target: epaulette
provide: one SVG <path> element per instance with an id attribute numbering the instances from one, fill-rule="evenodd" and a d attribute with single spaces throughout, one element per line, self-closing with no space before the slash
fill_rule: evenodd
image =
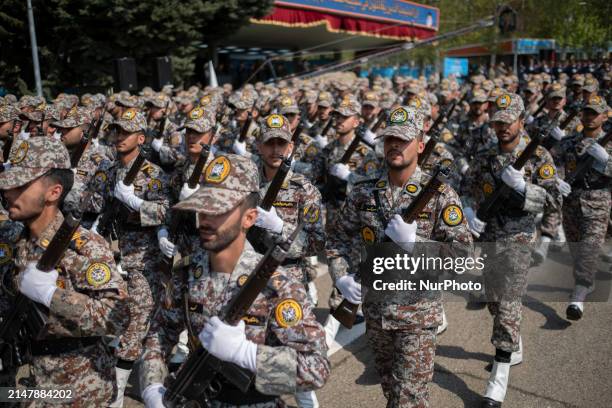
<path id="1" fill-rule="evenodd" d="M 84 228 L 78 228 L 75 232 L 72 237 L 69 245 L 71 249 L 78 252 L 89 240 L 89 232 Z"/>
<path id="2" fill-rule="evenodd" d="M 290 182 L 294 183 L 300 186 L 306 185 L 305 184 L 307 180 L 305 176 L 299 173 L 293 172 L 290 179 Z"/>
<path id="3" fill-rule="evenodd" d="M 103 159 L 103 158 L 100 154 L 96 153 L 94 153 L 91 157 L 95 164 L 99 164 Z"/>
<path id="4" fill-rule="evenodd" d="M 145 174 L 149 176 L 151 176 L 152 175 L 154 170 L 155 170 L 152 164 L 148 162 L 145 162 L 141 168 L 141 171 Z"/>
<path id="5" fill-rule="evenodd" d="M 354 183 L 353 185 L 359 185 L 368 183 L 372 182 L 373 183 L 379 180 L 379 178 L 377 177 L 375 178 L 369 178 L 360 180 Z"/>

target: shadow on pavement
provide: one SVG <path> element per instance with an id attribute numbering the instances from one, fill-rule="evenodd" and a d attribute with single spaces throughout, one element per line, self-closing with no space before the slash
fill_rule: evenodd
<path id="1" fill-rule="evenodd" d="M 444 389 L 459 397 L 462 401 L 465 407 L 469 407 L 471 408 L 479 406 L 481 398 L 480 394 L 470 389 L 465 382 L 457 375 L 451 372 L 441 365 L 436 363 L 434 367 L 434 375 L 433 382 Z"/>

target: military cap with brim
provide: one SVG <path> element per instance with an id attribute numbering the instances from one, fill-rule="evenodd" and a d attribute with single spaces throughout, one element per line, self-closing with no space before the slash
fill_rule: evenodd
<path id="1" fill-rule="evenodd" d="M 204 133 L 210 131 L 215 125 L 215 116 L 202 107 L 196 107 L 189 112 L 187 119 L 184 125 L 178 129 L 179 131 L 185 129 L 190 129 L 195 131 L 199 133 Z"/>
<path id="2" fill-rule="evenodd" d="M 409 142 L 415 139 L 419 136 L 421 132 L 418 128 L 411 124 L 406 124 L 402 125 L 396 125 L 388 126 L 384 129 L 381 132 L 376 138 L 395 137 Z"/>
<path id="3" fill-rule="evenodd" d="M 147 129 L 147 125 L 146 120 L 143 114 L 134 108 L 129 108 L 122 113 L 121 117 L 113 122 L 112 125 L 119 127 L 128 132 L 136 132 L 143 131 L 143 132 Z"/>
<path id="4" fill-rule="evenodd" d="M 553 83 L 550 88 L 549 92 L 546 94 L 547 98 L 553 98 L 557 97 L 562 98 L 566 97 L 566 88 L 564 87 L 559 83 Z"/>
<path id="5" fill-rule="evenodd" d="M 191 211 L 213 216 L 224 214 L 233 209 L 243 201 L 249 194 L 259 192 L 259 177 L 257 167 L 253 161 L 238 155 L 229 154 L 216 157 L 205 169 L 205 182 L 197 191 L 188 198 L 175 205 L 173 209 L 185 211 Z"/>
<path id="6" fill-rule="evenodd" d="M 288 141 L 292 141 L 292 136 L 289 125 L 289 122 L 283 115 L 273 114 L 266 117 L 262 127 L 262 143 L 266 143 L 267 141 L 275 138 L 279 138 Z"/>
<path id="7" fill-rule="evenodd" d="M 1 105 L 0 108 L 0 123 L 2 123 L 10 121 L 18 118 L 19 111 L 14 106 L 10 105 L 6 104 L 8 105 Z"/>
<path id="8" fill-rule="evenodd" d="M 605 98 L 598 95 L 595 95 L 590 97 L 584 106 L 582 110 L 589 109 L 593 110 L 599 114 L 607 112 L 609 108 L 606 102 Z"/>
<path id="9" fill-rule="evenodd" d="M 497 98 L 495 102 L 496 110 L 491 119 L 491 122 L 513 123 L 520 118 L 524 111 L 524 106 L 522 98 L 519 95 L 511 93 L 504 93 Z"/>
<path id="10" fill-rule="evenodd" d="M 338 113 L 344 116 L 360 115 L 361 111 L 361 105 L 354 96 L 345 96 L 341 102 L 339 103 L 338 107 L 333 110 Z"/>
<path id="11" fill-rule="evenodd" d="M 9 157 L 12 166 L 0 174 L 0 190 L 8 190 L 23 186 L 43 175 L 51 169 L 70 169 L 70 156 L 64 144 L 54 138 L 44 137 L 33 137 L 27 140 L 16 141 L 13 145 Z"/>
<path id="12" fill-rule="evenodd" d="M 589 77 L 585 79 L 584 84 L 582 89 L 585 91 L 590 92 L 597 92 L 599 87 L 598 81 L 594 78 Z"/>

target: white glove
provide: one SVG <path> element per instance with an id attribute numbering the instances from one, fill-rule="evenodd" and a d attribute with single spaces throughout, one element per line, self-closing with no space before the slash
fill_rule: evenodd
<path id="1" fill-rule="evenodd" d="M 278 215 L 275 208 L 273 207 L 268 211 L 258 206 L 257 209 L 258 213 L 255 225 L 275 233 L 280 234 L 283 228 L 284 222 Z"/>
<path id="2" fill-rule="evenodd" d="M 351 173 L 349 166 L 345 164 L 338 163 L 333 165 L 330 169 L 330 174 L 342 180 L 347 181 L 348 181 L 349 177 Z"/>
<path id="3" fill-rule="evenodd" d="M 168 230 L 165 228 L 161 228 L 157 234 L 158 239 L 159 247 L 162 253 L 168 258 L 172 258 L 176 253 L 176 245 L 168 239 Z"/>
<path id="4" fill-rule="evenodd" d="M 48 272 L 44 272 L 36 268 L 36 264 L 32 262 L 28 263 L 21 277 L 20 285 L 19 289 L 22 294 L 34 301 L 49 307 L 54 293 L 57 288 L 58 271 L 54 269 Z"/>
<path id="5" fill-rule="evenodd" d="M 560 141 L 564 136 L 565 138 L 565 132 L 562 130 L 557 126 L 551 130 L 550 136 L 554 138 L 555 140 Z"/>
<path id="6" fill-rule="evenodd" d="M 324 148 L 328 143 L 328 138 L 321 135 L 316 135 L 314 138 L 314 142 L 317 143 L 315 144 L 321 148 Z"/>
<path id="7" fill-rule="evenodd" d="M 466 159 L 462 157 L 458 161 L 458 166 L 460 173 L 460 174 L 464 175 L 469 169 L 469 165 Z"/>
<path id="8" fill-rule="evenodd" d="M 232 119 L 229 124 L 231 128 L 236 128 L 237 126 L 237 121 L 234 119 Z"/>
<path id="9" fill-rule="evenodd" d="M 245 332 L 245 324 L 242 319 L 237 326 L 231 326 L 221 321 L 217 316 L 212 316 L 198 336 L 204 348 L 210 353 L 221 360 L 233 363 L 252 372 L 256 372 L 257 344 L 247 339 Z"/>
<path id="10" fill-rule="evenodd" d="M 7 171 L 12 167 L 12 163 L 9 161 L 2 163 L 3 169 L 3 171 Z"/>
<path id="11" fill-rule="evenodd" d="M 335 285 L 341 293 L 343 297 L 351 303 L 356 304 L 362 304 L 361 293 L 361 284 L 355 281 L 353 274 L 349 274 L 341 277 L 337 279 Z"/>
<path id="12" fill-rule="evenodd" d="M 22 130 L 18 136 L 19 139 L 26 140 L 30 138 L 30 132 L 27 132 Z"/>
<path id="13" fill-rule="evenodd" d="M 153 140 L 151 142 L 151 147 L 157 152 L 159 152 L 160 151 L 162 146 L 163 146 L 164 141 L 163 138 L 153 138 Z"/>
<path id="14" fill-rule="evenodd" d="M 405 222 L 399 214 L 395 214 L 391 219 L 384 231 L 387 237 L 388 237 L 407 252 L 412 252 L 416 238 L 417 225 L 416 220 L 409 224 Z"/>
<path id="15" fill-rule="evenodd" d="M 563 197 L 566 197 L 570 195 L 572 190 L 571 186 L 561 178 L 557 178 L 556 180 L 557 182 L 557 186 Z"/>
<path id="16" fill-rule="evenodd" d="M 487 224 L 479 219 L 477 217 L 474 211 L 471 207 L 466 207 L 463 211 L 465 215 L 472 234 L 478 238 L 480 234 L 484 232 Z"/>
<path id="17" fill-rule="evenodd" d="M 60 140 L 62 136 L 62 133 L 58 131 L 55 131 L 52 136 L 54 140 Z"/>
<path id="18" fill-rule="evenodd" d="M 294 170 L 296 162 L 295 158 L 292 157 L 290 165 L 290 169 L 293 170 Z"/>
<path id="19" fill-rule="evenodd" d="M 181 189 L 179 196 L 179 201 L 182 201 L 188 198 L 193 194 L 199 189 L 199 184 L 194 188 L 193 189 L 189 187 L 187 183 L 184 183 Z"/>
<path id="20" fill-rule="evenodd" d="M 117 263 L 116 267 L 118 272 L 122 277 L 127 278 L 128 275 L 127 272 L 124 271 L 119 263 Z"/>
<path id="21" fill-rule="evenodd" d="M 121 179 L 115 184 L 114 194 L 115 198 L 116 198 L 124 203 L 134 211 L 139 211 L 142 204 L 144 200 L 136 196 L 135 196 L 133 184 L 126 186 Z"/>
<path id="22" fill-rule="evenodd" d="M 145 388 L 141 395 L 145 406 L 145 408 L 165 408 L 163 401 L 163 397 L 166 391 L 166 389 L 162 384 L 158 383 L 153 383 Z"/>
<path id="23" fill-rule="evenodd" d="M 247 152 L 246 147 L 246 142 L 241 142 L 237 140 L 233 142 L 232 148 L 234 152 L 235 153 L 242 156 L 245 156 Z"/>
<path id="24" fill-rule="evenodd" d="M 597 161 L 601 163 L 606 164 L 609 159 L 609 155 L 606 150 L 606 149 L 597 143 L 592 143 L 586 150 L 586 152 L 590 155 Z"/>
<path id="25" fill-rule="evenodd" d="M 521 169 L 520 171 L 509 165 L 502 170 L 501 177 L 503 182 L 511 188 L 520 193 L 524 193 L 526 188 L 526 183 L 524 179 L 524 169 Z"/>
<path id="26" fill-rule="evenodd" d="M 376 134 L 371 131 L 372 130 L 366 129 L 363 135 L 362 140 L 365 142 L 370 145 L 374 145 L 376 141 L 375 138 L 376 138 Z"/>
<path id="27" fill-rule="evenodd" d="M 525 124 L 529 125 L 536 119 L 531 115 L 529 115 L 525 120 Z"/>

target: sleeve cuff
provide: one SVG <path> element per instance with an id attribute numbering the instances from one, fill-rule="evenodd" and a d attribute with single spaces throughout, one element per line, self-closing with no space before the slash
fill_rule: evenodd
<path id="1" fill-rule="evenodd" d="M 297 351 L 288 346 L 274 347 L 259 344 L 257 347 L 257 369 L 256 373 L 255 386 L 258 391 L 264 394 L 269 395 L 294 394 L 296 392 L 297 360 Z"/>
<path id="2" fill-rule="evenodd" d="M 527 183 L 525 191 L 525 200 L 523 206 L 523 210 L 532 213 L 538 213 L 543 211 L 546 200 L 547 191 L 543 187 L 529 183 Z"/>

